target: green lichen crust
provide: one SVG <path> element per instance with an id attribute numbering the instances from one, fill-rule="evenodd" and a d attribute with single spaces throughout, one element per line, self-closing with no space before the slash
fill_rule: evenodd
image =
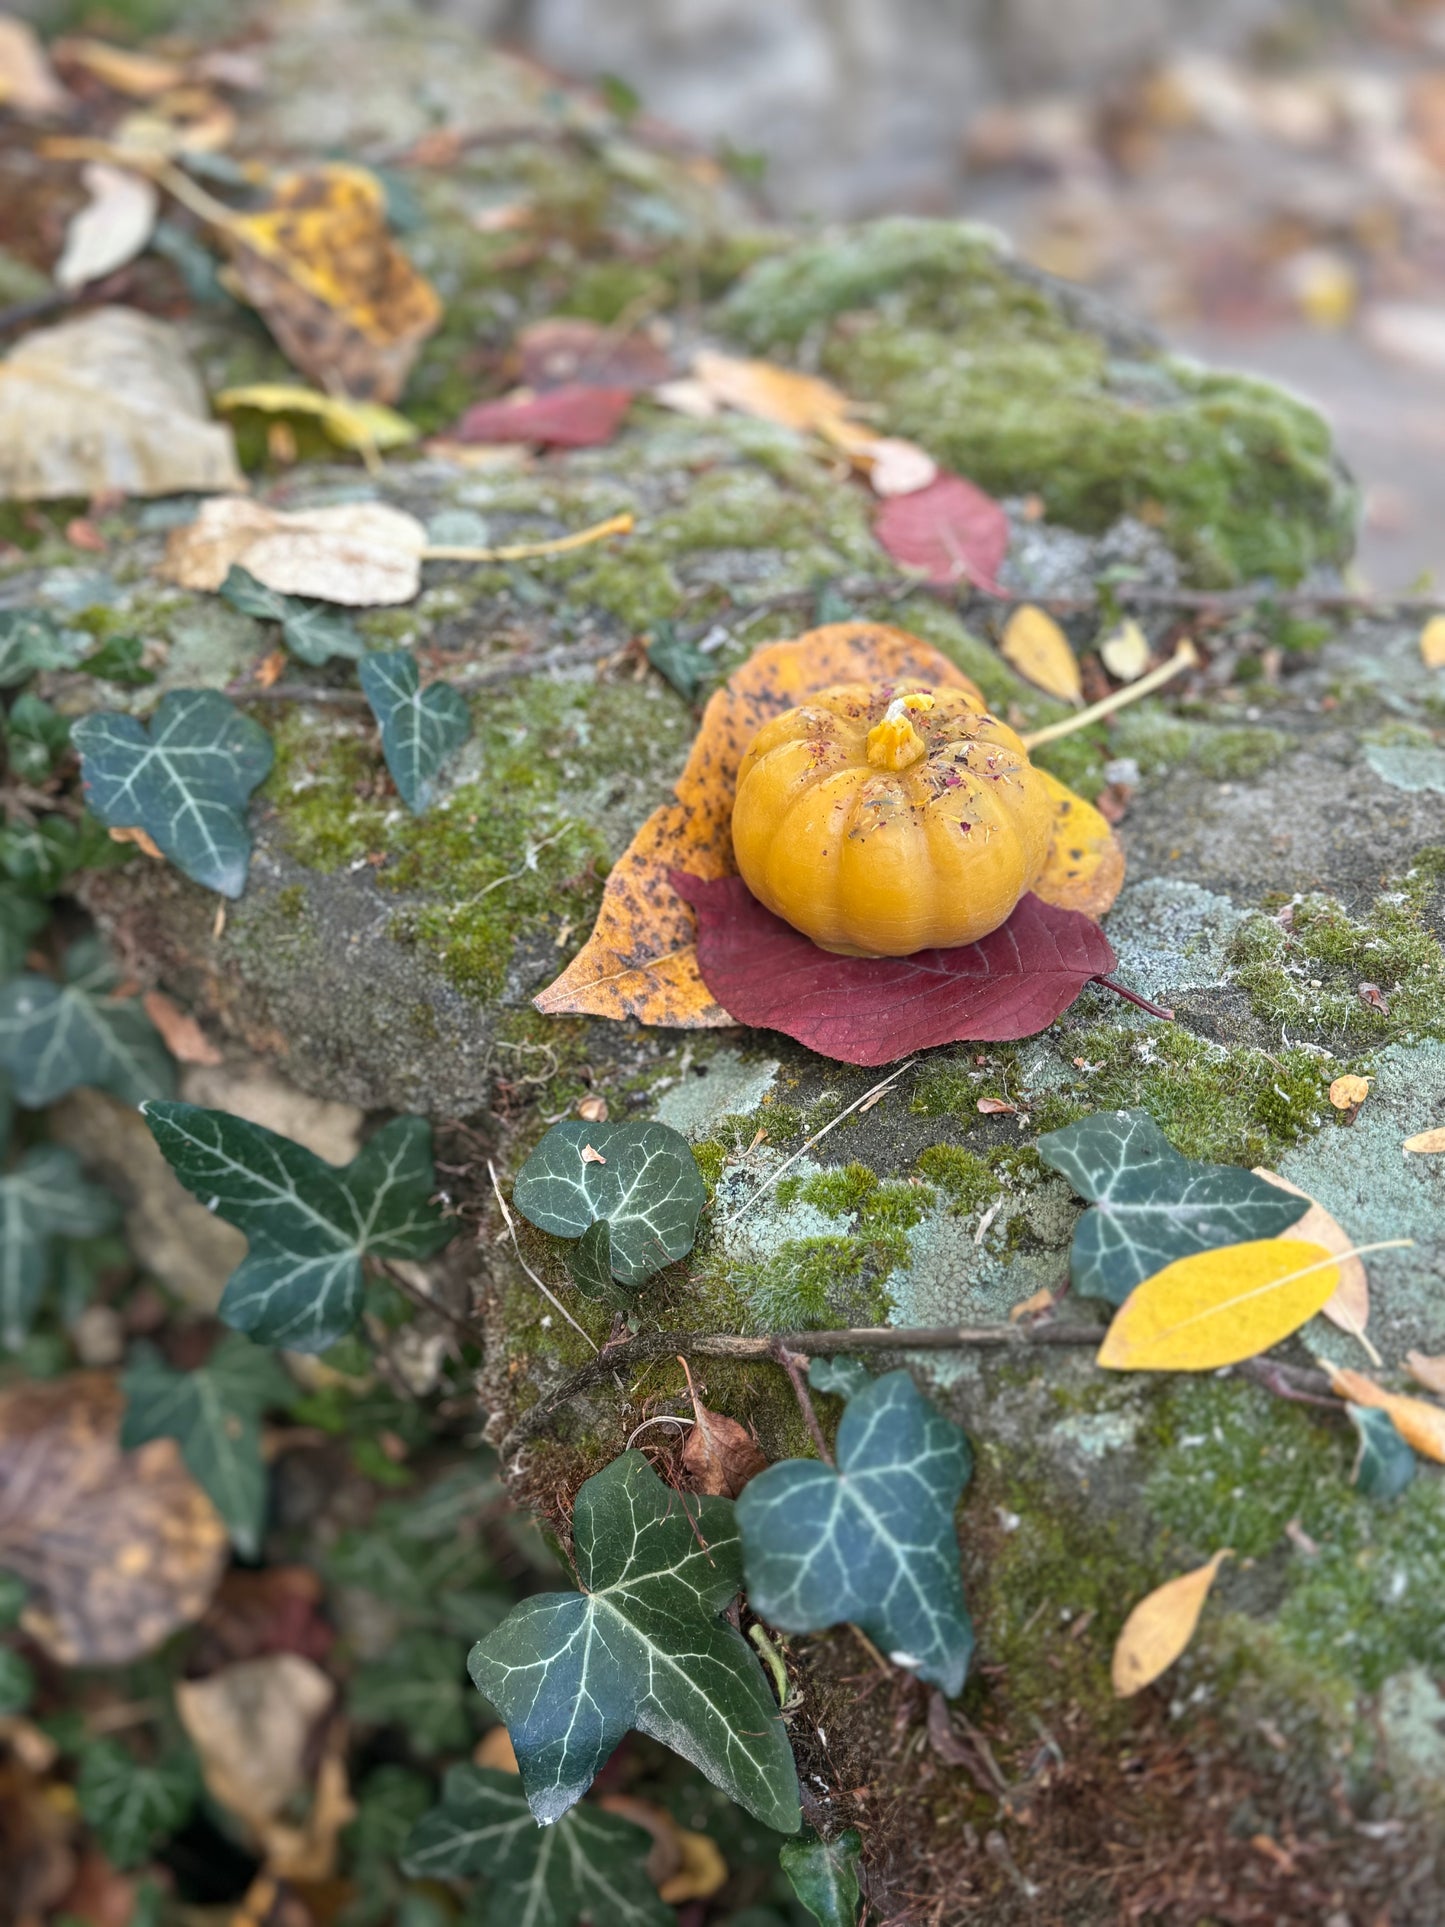
<path id="1" fill-rule="evenodd" d="M 1126 513 L 1156 524 L 1200 582 L 1219 585 L 1259 576 L 1293 582 L 1315 565 L 1347 558 L 1357 511 L 1354 491 L 1333 457 L 1327 426 L 1311 409 L 1267 383 L 1213 372 L 1160 351 L 1146 336 L 1099 317 L 1082 296 L 1008 261 L 996 236 L 965 224 L 892 218 L 798 247 L 751 270 L 725 303 L 725 317 L 740 339 L 760 353 L 796 352 L 804 343 L 849 394 L 881 407 L 891 430 L 920 440 L 941 460 L 995 495 L 1040 494 L 1051 518 L 1080 529 L 1098 531 Z"/>

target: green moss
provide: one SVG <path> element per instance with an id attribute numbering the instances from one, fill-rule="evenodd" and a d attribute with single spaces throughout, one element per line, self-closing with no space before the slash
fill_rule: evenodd
<path id="1" fill-rule="evenodd" d="M 757 1330 L 823 1329 L 837 1322 L 886 1323 L 889 1302 L 883 1287 L 890 1272 L 908 1262 L 907 1236 L 897 1229 L 852 1236 L 822 1236 L 784 1240 L 767 1259 L 734 1266 L 735 1284 L 747 1308 L 747 1322 Z"/>
<path id="2" fill-rule="evenodd" d="M 917 1160 L 918 1169 L 940 1189 L 960 1214 L 968 1215 L 981 1208 L 997 1191 L 997 1181 L 988 1163 L 975 1153 L 953 1144 L 940 1143 L 929 1147 L 920 1154 Z"/>
<path id="3" fill-rule="evenodd" d="M 1258 776 L 1280 759 L 1291 746 L 1291 740 L 1284 732 L 1268 727 L 1241 726 L 1203 731 L 1196 737 L 1192 761 L 1201 773 L 1212 779 L 1250 780 Z"/>
<path id="4" fill-rule="evenodd" d="M 1340 1496 L 1326 1473 L 1332 1459 L 1345 1463 L 1344 1435 L 1319 1423 L 1304 1407 L 1272 1398 L 1256 1388 L 1228 1381 L 1191 1377 L 1162 1387 L 1151 1412 L 1151 1424 L 1162 1451 L 1144 1489 L 1148 1509 L 1188 1553 L 1207 1552 L 1228 1544 L 1240 1559 L 1262 1558 L 1281 1544 L 1287 1522 L 1298 1517 L 1310 1532 L 1324 1527 Z"/>
<path id="5" fill-rule="evenodd" d="M 723 1167 L 729 1154 L 729 1148 L 714 1138 L 692 1145 L 693 1155 L 710 1193 L 715 1190 L 721 1176 Z"/>
<path id="6" fill-rule="evenodd" d="M 1230 963 L 1258 1013 L 1274 1026 L 1355 1041 L 1380 1041 L 1411 1036 L 1445 1037 L 1445 954 L 1427 919 L 1437 892 L 1445 852 L 1425 850 L 1400 888 L 1379 896 L 1366 917 L 1354 919 L 1337 900 L 1317 893 L 1290 905 L 1288 929 L 1278 919 L 1256 914 L 1246 919 L 1234 938 Z M 1361 982 L 1377 985 L 1388 1008 L 1383 1010 L 1358 994 Z"/>
<path id="7" fill-rule="evenodd" d="M 799 247 L 750 271 L 725 304 L 726 320 L 752 347 L 770 352 L 821 339 L 823 368 L 857 397 L 882 407 L 889 430 L 913 437 L 994 494 L 1040 493 L 1053 520 L 1096 531 L 1129 512 L 1156 523 L 1199 580 L 1222 583 L 1261 575 L 1292 581 L 1318 560 L 1344 560 L 1352 542 L 1355 495 L 1333 460 L 1328 428 L 1308 407 L 1263 381 L 1208 372 L 1158 354 L 1122 359 L 1105 340 L 1071 321 L 1054 297 L 1010 268 L 990 235 L 965 225 L 895 218 Z"/>

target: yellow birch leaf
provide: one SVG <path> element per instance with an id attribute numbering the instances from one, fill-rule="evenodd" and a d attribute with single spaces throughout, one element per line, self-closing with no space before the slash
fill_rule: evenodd
<path id="1" fill-rule="evenodd" d="M 1049 695 L 1077 705 L 1082 703 L 1083 696 L 1078 663 L 1068 639 L 1056 621 L 1036 605 L 1025 604 L 1015 610 L 1006 624 L 1000 644 L 1001 655 L 1027 680 Z"/>
<path id="2" fill-rule="evenodd" d="M 1424 664 L 1432 668 L 1445 668 L 1445 615 L 1436 614 L 1424 624 L 1419 640 L 1420 655 Z"/>
<path id="3" fill-rule="evenodd" d="M 1401 1435 L 1420 1454 L 1436 1462 L 1445 1463 L 1445 1409 L 1415 1397 L 1392 1393 L 1379 1386 L 1365 1374 L 1348 1369 L 1330 1368 L 1331 1389 L 1339 1396 L 1354 1403 L 1382 1410 L 1388 1415 Z"/>
<path id="4" fill-rule="evenodd" d="M 1403 1141 L 1402 1149 L 1408 1154 L 1432 1154 L 1445 1152 L 1445 1127 L 1437 1127 L 1415 1134 Z"/>
<path id="5" fill-rule="evenodd" d="M 1291 1238 L 1258 1240 L 1214 1249 L 1174 1261 L 1136 1287 L 1113 1320 L 1096 1360 L 1102 1367 L 1118 1370 L 1208 1370 L 1258 1355 L 1284 1339 L 1317 1314 L 1339 1285 L 1339 1263 L 1322 1246 Z"/>
<path id="6" fill-rule="evenodd" d="M 703 349 L 694 358 L 694 376 L 715 401 L 756 418 L 780 425 L 806 430 L 841 421 L 854 407 L 849 398 L 827 381 L 765 361 L 739 359 Z"/>
<path id="7" fill-rule="evenodd" d="M 1110 675 L 1125 683 L 1133 682 L 1148 668 L 1152 652 L 1148 639 L 1135 618 L 1127 618 L 1118 630 L 1099 644 L 1099 654 Z"/>
<path id="8" fill-rule="evenodd" d="M 1133 1608 L 1125 1622 L 1114 1649 L 1111 1672 L 1114 1691 L 1119 1698 L 1132 1696 L 1157 1679 L 1184 1653 L 1193 1637 L 1203 1608 L 1223 1560 L 1234 1555 L 1226 1548 L 1216 1553 L 1205 1565 L 1179 1576 L 1151 1592 Z"/>
<path id="9" fill-rule="evenodd" d="M 1290 1228 L 1291 1238 L 1320 1245 L 1339 1259 L 1339 1285 L 1322 1308 L 1322 1314 L 1339 1328 L 1363 1339 L 1370 1312 L 1368 1276 L 1360 1258 L 1354 1254 L 1354 1243 L 1335 1219 L 1313 1199 L 1309 1199 L 1310 1209 Z M 1254 1167 L 1254 1175 L 1298 1198 L 1308 1198 L 1308 1193 L 1266 1168 Z"/>
<path id="10" fill-rule="evenodd" d="M 1096 919 L 1103 916 L 1118 896 L 1125 874 L 1125 855 L 1121 841 L 1100 812 L 1049 772 L 1040 770 L 1054 807 L 1056 827 L 1044 869 L 1032 886 L 1033 894 L 1054 906 L 1078 910 Z"/>
<path id="11" fill-rule="evenodd" d="M 331 440 L 341 447 L 358 450 L 369 447 L 378 451 L 416 441 L 419 432 L 414 425 L 394 410 L 379 403 L 355 401 L 292 384 L 258 383 L 228 388 L 214 397 L 216 407 L 224 412 L 244 407 L 271 414 L 301 414 L 316 417 Z"/>

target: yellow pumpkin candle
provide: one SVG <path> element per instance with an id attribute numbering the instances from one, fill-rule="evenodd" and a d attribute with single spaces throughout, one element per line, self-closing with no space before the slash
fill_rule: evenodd
<path id="1" fill-rule="evenodd" d="M 742 759 L 731 823 L 739 872 L 755 897 L 826 950 L 851 955 L 896 955 L 969 943 L 1003 924 L 1045 866 L 1055 819 L 1046 783 L 1014 731 L 972 703 L 963 690 L 906 683 L 874 688 L 855 683 L 827 689 L 764 725 Z"/>

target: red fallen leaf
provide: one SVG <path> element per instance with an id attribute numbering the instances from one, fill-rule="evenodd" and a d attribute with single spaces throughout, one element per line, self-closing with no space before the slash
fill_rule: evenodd
<path id="1" fill-rule="evenodd" d="M 889 1063 L 929 1046 L 966 1039 L 1001 1042 L 1038 1034 L 1073 1003 L 1086 983 L 1113 970 L 1116 956 L 1101 928 L 1083 913 L 1050 906 L 1031 894 L 1024 895 L 1006 924 L 971 945 L 923 951 L 905 958 L 855 958 L 828 953 L 761 906 L 737 876 L 708 881 L 672 871 L 671 885 L 696 911 L 698 964 L 706 987 L 737 1022 L 782 1031 L 824 1056 L 865 1067 Z"/>
<path id="2" fill-rule="evenodd" d="M 1009 547 L 1009 524 L 1002 507 L 990 496 L 960 476 L 945 472 L 926 488 L 886 499 L 874 520 L 874 535 L 897 563 L 926 571 L 928 582 L 942 587 L 967 581 L 990 593 L 1002 593 L 995 577 Z"/>
<path id="3" fill-rule="evenodd" d="M 451 439 L 464 443 L 528 442 L 569 448 L 603 445 L 613 438 L 633 398 L 631 388 L 575 383 L 539 395 L 510 397 L 478 404 L 467 411 L 451 433 Z"/>
<path id="4" fill-rule="evenodd" d="M 667 379 L 671 369 L 668 355 L 644 333 L 621 334 L 582 318 L 551 317 L 524 328 L 516 338 L 523 382 L 535 391 L 555 390 L 569 383 L 645 390 Z"/>

